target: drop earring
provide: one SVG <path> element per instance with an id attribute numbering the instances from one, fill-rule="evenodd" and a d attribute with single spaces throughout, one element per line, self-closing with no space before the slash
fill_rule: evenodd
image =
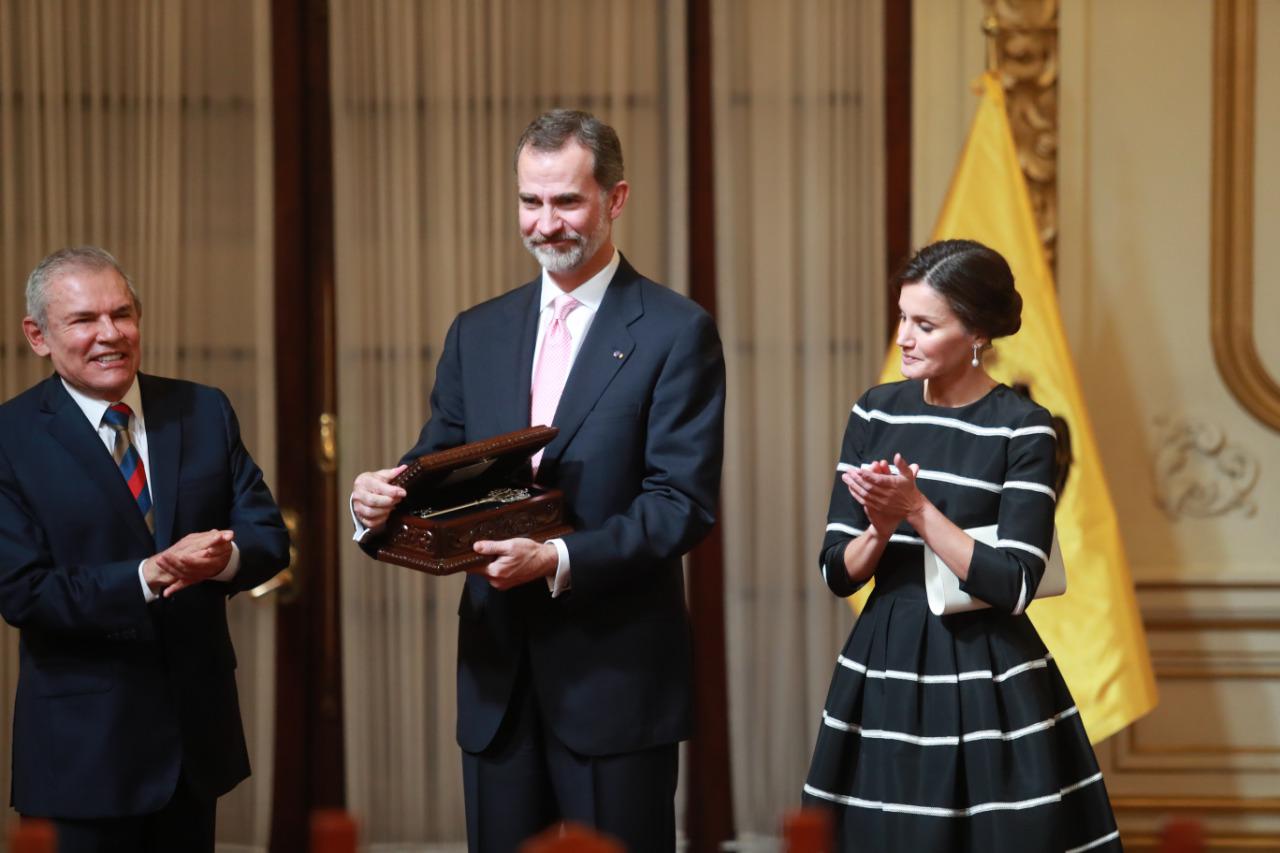
<path id="1" fill-rule="evenodd" d="M 973 354 L 971 362 L 972 366 L 976 368 L 980 366 L 981 363 L 979 357 L 980 346 L 975 342 L 973 345 Z"/>

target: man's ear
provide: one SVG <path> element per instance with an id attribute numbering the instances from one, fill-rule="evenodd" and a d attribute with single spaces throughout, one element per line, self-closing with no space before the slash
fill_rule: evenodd
<path id="1" fill-rule="evenodd" d="M 616 220 L 621 213 L 624 206 L 629 196 L 629 184 L 624 180 L 618 182 L 610 192 L 608 198 L 608 212 L 610 220 Z"/>
<path id="2" fill-rule="evenodd" d="M 44 332 L 31 315 L 23 318 L 23 329 L 25 337 L 35 354 L 41 357 L 49 356 L 51 351 L 49 345 L 46 340 Z"/>

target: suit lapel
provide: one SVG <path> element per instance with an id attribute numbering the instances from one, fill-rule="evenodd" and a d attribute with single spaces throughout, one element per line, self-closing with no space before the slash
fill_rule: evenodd
<path id="1" fill-rule="evenodd" d="M 551 469 L 549 462 L 557 460 L 597 401 L 634 349 L 635 341 L 628 328 L 643 312 L 636 272 L 623 258 L 573 363 L 553 421 L 560 433 L 547 447 L 540 470 Z"/>
<path id="2" fill-rule="evenodd" d="M 495 349 L 496 365 L 500 368 L 494 371 L 495 386 L 501 423 L 500 433 L 529 428 L 532 366 L 540 309 L 541 277 L 524 286 L 509 303 L 503 328 L 518 330 L 516 335 L 495 334 L 491 344 Z"/>
<path id="3" fill-rule="evenodd" d="M 150 544 L 152 536 L 124 479 L 112 456 L 79 407 L 62 386 L 62 380 L 56 374 L 46 381 L 43 408 L 50 417 L 48 427 L 50 435 L 75 459 L 87 482 L 93 484 L 102 494 L 106 503 L 124 525 L 138 537 Z"/>
<path id="4" fill-rule="evenodd" d="M 140 390 L 146 427 L 147 448 L 151 467 L 147 473 L 154 509 L 155 539 L 157 550 L 162 550 L 171 544 L 177 498 L 177 486 L 181 456 L 181 422 L 182 414 L 176 396 L 165 393 L 147 376 L 139 374 Z"/>

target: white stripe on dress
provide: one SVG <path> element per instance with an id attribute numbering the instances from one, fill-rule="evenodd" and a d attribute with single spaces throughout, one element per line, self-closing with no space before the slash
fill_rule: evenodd
<path id="1" fill-rule="evenodd" d="M 1048 486 L 1038 483 L 1030 481 L 1005 481 L 1003 485 L 1005 489 L 1019 489 L 1037 492 L 1047 495 L 1056 502 L 1057 498 L 1055 490 Z"/>
<path id="2" fill-rule="evenodd" d="M 1099 847 L 1108 842 L 1120 838 L 1118 829 L 1085 844 L 1068 849 L 1063 853 L 1081 853 Z"/>
<path id="3" fill-rule="evenodd" d="M 995 548 L 1013 548 L 1025 551 L 1037 556 L 1043 561 L 1047 563 L 1048 555 L 1040 549 L 1032 545 L 1017 540 L 1007 539 L 1001 539 L 996 541 Z M 838 522 L 831 522 L 826 525 L 826 532 L 841 532 L 853 536 L 860 536 L 866 530 Z M 890 541 L 907 544 L 924 545 L 924 539 L 896 533 L 891 536 Z"/>
<path id="4" fill-rule="evenodd" d="M 943 471 L 928 469 L 920 469 L 916 475 L 917 479 L 940 481 L 965 486 L 969 486 L 1000 494 L 1004 485 L 962 476 Z M 837 465 L 837 472 L 851 471 L 856 468 L 867 469 L 871 467 L 871 463 L 862 463 L 858 465 L 841 461 Z M 899 474 L 898 466 L 890 465 L 889 469 L 892 474 Z"/>
<path id="5" fill-rule="evenodd" d="M 917 479 L 929 481 L 939 481 L 961 486 L 976 488 L 999 494 L 1003 491 L 1004 485 L 1000 484 L 962 476 L 943 471 L 920 469 L 917 473 Z"/>
<path id="6" fill-rule="evenodd" d="M 1048 556 L 1044 551 L 1033 545 L 1018 540 L 1006 539 L 998 539 L 995 544 L 995 548 L 1012 548 L 1024 551 L 1039 557 L 1043 562 L 1048 563 Z"/>
<path id="7" fill-rule="evenodd" d="M 1044 657 L 1019 664 L 999 674 L 995 674 L 990 670 L 975 670 L 949 674 L 926 675 L 896 670 L 872 670 L 865 665 L 846 657 L 842 654 L 838 655 L 837 662 L 841 666 L 863 674 L 866 678 L 912 681 L 924 684 L 957 684 L 962 681 L 991 679 L 994 683 L 999 683 L 1029 670 L 1045 668 L 1054 657 L 1048 651 Z"/>
<path id="8" fill-rule="evenodd" d="M 1021 573 L 1019 597 L 1011 613 L 1015 616 L 1022 615 L 1027 605 L 1027 592 L 1026 577 L 1025 573 Z"/>
<path id="9" fill-rule="evenodd" d="M 1056 502 L 1056 492 L 1048 486 L 1028 481 L 1009 481 L 998 483 L 968 477 L 939 470 L 921 468 L 916 475 L 917 479 L 942 482 L 980 489 L 998 494 L 1009 488 L 1032 491 L 1045 494 Z M 837 472 L 846 472 L 857 468 L 866 469 L 871 467 L 870 463 L 855 464 L 842 461 L 836 465 Z M 890 473 L 899 474 L 897 466 L 889 465 Z"/>
<path id="10" fill-rule="evenodd" d="M 824 709 L 823 714 L 823 724 L 837 730 L 860 735 L 862 738 L 892 740 L 923 746 L 957 746 L 962 742 L 967 743 L 986 740 L 1002 740 L 1008 742 L 1052 728 L 1061 720 L 1079 713 L 1074 705 L 1042 721 L 1008 732 L 993 729 L 970 732 L 960 736 L 920 736 L 898 731 L 878 729 L 868 729 L 856 724 L 846 722 L 832 716 Z"/>
<path id="11" fill-rule="evenodd" d="M 1018 428 L 1000 427 L 981 427 L 958 419 L 931 415 L 892 415 L 877 409 L 868 411 L 855 404 L 852 412 L 867 421 L 878 420 L 891 424 L 915 424 L 939 426 L 956 429 L 980 436 L 998 436 L 1010 438 L 1032 435 L 1044 434 L 1056 439 L 1056 434 L 1051 426 L 1035 426 Z"/>
<path id="12" fill-rule="evenodd" d="M 846 533 L 852 536 L 858 536 L 865 532 L 865 529 L 857 528 L 846 524 L 835 522 L 827 524 L 826 531 L 831 532 L 841 532 Z M 896 534 L 891 534 L 890 541 L 908 544 L 923 545 L 924 541 L 922 538 L 914 537 L 904 534 Z"/>
<path id="13" fill-rule="evenodd" d="M 1103 775 L 1099 772 L 1094 775 L 1064 788 L 1056 793 L 1019 801 L 995 801 L 979 804 L 963 809 L 955 809 L 871 800 L 824 791 L 806 783 L 803 790 L 810 795 L 840 804 L 891 812 L 943 817 L 968 817 L 990 811 L 1021 810 L 1059 802 L 1065 794 L 1101 780 Z"/>

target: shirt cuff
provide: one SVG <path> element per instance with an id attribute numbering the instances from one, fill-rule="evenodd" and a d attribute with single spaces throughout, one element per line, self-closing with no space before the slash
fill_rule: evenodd
<path id="1" fill-rule="evenodd" d="M 349 510 L 354 527 L 354 531 L 352 540 L 358 543 L 362 541 L 369 532 L 369 528 L 365 527 L 358 519 L 354 511 L 354 495 L 349 496 Z"/>
<path id="2" fill-rule="evenodd" d="M 144 595 L 144 599 L 147 604 L 154 602 L 160 597 L 151 590 L 146 580 L 144 569 L 146 560 L 145 559 L 139 563 L 138 570 L 138 574 Z"/>
<path id="3" fill-rule="evenodd" d="M 557 570 L 554 578 L 547 577 L 547 584 L 553 599 L 572 589 L 569 554 L 566 546 L 561 538 L 547 540 L 556 548 L 558 556 Z"/>
<path id="4" fill-rule="evenodd" d="M 232 540 L 232 552 L 227 565 L 220 573 L 212 578 L 212 580 L 226 582 L 232 580 L 236 575 L 240 566 L 240 552 L 236 543 Z"/>

